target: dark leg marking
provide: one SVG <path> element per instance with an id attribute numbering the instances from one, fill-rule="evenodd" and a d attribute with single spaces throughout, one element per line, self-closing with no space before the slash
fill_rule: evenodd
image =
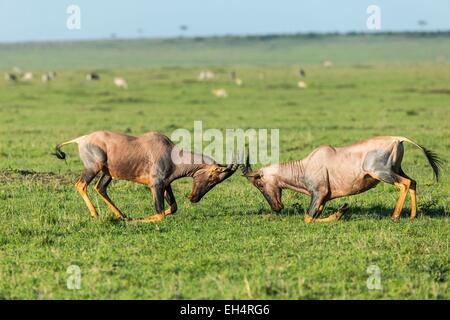
<path id="1" fill-rule="evenodd" d="M 307 212 L 307 215 L 305 215 L 305 220 L 306 222 L 310 222 L 317 218 L 322 212 L 323 211 L 326 200 L 326 195 L 319 193 L 313 193 L 311 197 L 311 200 L 310 205 Z"/>
<path id="2" fill-rule="evenodd" d="M 165 210 L 165 215 L 167 215 L 174 214 L 177 210 L 177 205 L 176 200 L 173 193 L 171 186 L 170 185 L 166 187 L 165 192 L 165 198 L 170 207 L 169 209 Z"/>
<path id="3" fill-rule="evenodd" d="M 107 188 L 112 180 L 112 177 L 107 173 L 103 173 L 101 177 L 98 181 L 95 187 L 95 189 L 100 195 L 105 202 L 110 208 L 118 219 L 122 220 L 126 220 L 126 216 L 122 214 L 122 213 L 116 206 L 110 198 L 107 193 Z"/>
<path id="4" fill-rule="evenodd" d="M 155 202 L 155 207 L 157 214 L 164 213 L 164 195 L 165 189 L 163 183 L 159 183 L 152 187 L 152 191 Z"/>

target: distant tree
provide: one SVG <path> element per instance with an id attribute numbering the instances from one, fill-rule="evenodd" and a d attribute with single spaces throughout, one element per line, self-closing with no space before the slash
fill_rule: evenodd
<path id="1" fill-rule="evenodd" d="M 428 25 L 428 22 L 425 20 L 418 20 L 417 23 L 420 27 L 424 27 Z"/>

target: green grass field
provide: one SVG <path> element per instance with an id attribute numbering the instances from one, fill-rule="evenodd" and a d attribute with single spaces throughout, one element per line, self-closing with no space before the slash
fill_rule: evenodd
<path id="1" fill-rule="evenodd" d="M 446 161 L 450 156 L 450 40 L 449 36 L 423 37 L 385 35 L 368 37 L 280 38 L 265 40 L 242 40 L 233 47 L 230 39 L 191 40 L 147 41 L 89 43 L 4 45 L 0 46 L 0 69 L 7 70 L 16 65 L 26 70 L 57 70 L 57 79 L 46 84 L 37 79 L 29 83 L 0 82 L 0 298 L 7 299 L 324 299 L 450 299 L 449 222 L 449 195 L 448 162 L 444 167 L 442 181 L 438 184 L 433 181 L 431 169 L 419 150 L 407 144 L 403 166 L 406 172 L 418 181 L 419 216 L 413 223 L 409 219 L 409 197 L 399 223 L 392 223 L 389 218 L 399 194 L 395 187 L 383 184 L 363 194 L 329 202 L 325 215 L 347 201 L 352 207 L 340 222 L 328 224 L 305 224 L 302 219 L 310 198 L 291 192 L 284 192 L 283 199 L 286 209 L 274 215 L 259 192 L 238 174 L 216 187 L 197 204 L 191 204 L 186 198 L 192 188 L 190 179 L 177 180 L 173 186 L 180 210 L 160 223 L 144 225 L 119 223 L 93 190 L 90 194 L 101 216 L 95 222 L 73 186 L 82 169 L 75 146 L 66 146 L 67 163 L 50 155 L 56 143 L 97 130 L 110 130 L 138 135 L 153 129 L 169 135 L 177 128 L 192 129 L 194 120 L 202 120 L 204 128 L 280 128 L 281 161 L 302 158 L 320 144 L 344 145 L 376 135 L 405 135 L 434 150 Z M 154 212 L 150 191 L 143 186 L 116 180 L 109 189 L 111 197 L 127 215 L 137 218 Z M 368 290 L 366 283 L 369 275 L 366 271 L 370 265 L 379 266 L 382 290 Z M 69 290 L 66 284 L 70 264 L 81 268 L 81 289 Z M 210 83 L 196 81 L 203 64 L 220 76 Z M 300 65 L 306 70 L 308 89 L 298 89 L 296 73 Z M 85 72 L 93 68 L 99 70 L 102 78 L 99 82 L 84 81 Z M 129 90 L 119 90 L 111 83 L 114 76 L 127 78 Z M 240 88 L 230 81 L 228 74 L 233 68 L 245 84 Z M 211 94 L 213 88 L 225 88 L 230 96 L 220 100 Z M 322 59 L 331 59 L 335 64 L 331 69 L 321 66 Z M 272 53 L 264 49 L 274 45 Z"/>

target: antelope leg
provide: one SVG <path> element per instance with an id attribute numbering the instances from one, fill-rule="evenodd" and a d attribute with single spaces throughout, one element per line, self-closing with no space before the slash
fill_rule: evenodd
<path id="1" fill-rule="evenodd" d="M 134 222 L 138 222 L 147 223 L 160 221 L 164 219 L 166 215 L 166 211 L 164 209 L 164 193 L 165 189 L 163 184 L 161 182 L 150 187 L 153 197 L 155 201 L 155 206 L 157 213 L 155 214 L 144 217 L 145 218 L 131 219 L 130 221 Z"/>
<path id="2" fill-rule="evenodd" d="M 171 187 L 170 185 L 166 187 L 164 196 L 170 207 L 164 211 L 164 213 L 166 216 L 172 214 L 174 214 L 177 210 L 177 204 Z"/>
<path id="3" fill-rule="evenodd" d="M 347 203 L 345 204 L 339 208 L 337 212 L 325 218 L 310 218 L 310 216 L 306 215 L 305 217 L 305 221 L 308 222 L 326 222 L 337 221 L 341 219 L 341 218 L 344 214 L 349 208 L 349 207 Z M 323 211 L 323 207 L 322 205 L 322 209 Z"/>
<path id="4" fill-rule="evenodd" d="M 94 188 L 99 194 L 105 202 L 110 208 L 118 219 L 122 220 L 126 220 L 126 216 L 122 214 L 122 213 L 111 200 L 107 193 L 107 188 L 110 183 L 112 179 L 112 178 L 109 174 L 103 173 L 103 174 L 99 180 Z"/>
<path id="5" fill-rule="evenodd" d="M 413 219 L 416 217 L 417 213 L 417 207 L 416 188 L 416 181 L 414 180 L 404 173 L 404 172 L 400 167 L 400 175 L 405 178 L 410 180 L 409 195 L 410 193 L 411 203 L 411 209 L 410 218 Z"/>
<path id="6" fill-rule="evenodd" d="M 307 212 L 304 217 L 304 221 L 308 223 L 315 221 L 320 215 L 323 211 L 325 203 L 325 196 L 320 194 L 313 194 L 311 200 L 310 207 L 309 207 Z"/>
<path id="7" fill-rule="evenodd" d="M 413 179 L 411 182 L 411 184 L 409 190 L 411 201 L 411 209 L 410 218 L 414 220 L 417 215 L 417 207 L 416 188 L 416 183 Z"/>
<path id="8" fill-rule="evenodd" d="M 397 176 L 397 182 L 395 182 L 395 186 L 399 188 L 400 190 L 400 195 L 393 213 L 391 217 L 392 220 L 395 221 L 399 219 L 408 191 L 411 184 L 411 180 L 404 178 L 400 176 Z"/>
<path id="9" fill-rule="evenodd" d="M 97 212 L 91 201 L 88 196 L 87 192 L 87 188 L 91 181 L 94 179 L 98 172 L 85 171 L 82 176 L 77 182 L 75 185 L 76 188 L 85 202 L 89 210 L 92 217 L 95 218 L 98 216 Z"/>
<path id="10" fill-rule="evenodd" d="M 337 212 L 325 218 L 315 219 L 314 222 L 326 222 L 337 221 L 341 219 L 341 218 L 349 208 L 348 204 L 346 202 L 344 205 L 339 208 Z"/>

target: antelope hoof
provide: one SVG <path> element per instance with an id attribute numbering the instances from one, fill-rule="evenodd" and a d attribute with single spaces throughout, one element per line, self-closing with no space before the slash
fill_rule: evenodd
<path id="1" fill-rule="evenodd" d="M 314 222 L 313 221 L 314 219 L 309 215 L 307 214 L 305 214 L 304 219 L 305 222 L 308 223 Z"/>
<path id="2" fill-rule="evenodd" d="M 345 213 L 349 208 L 349 207 L 348 203 L 345 203 L 345 204 L 341 206 L 338 210 L 340 212 Z"/>
<path id="3" fill-rule="evenodd" d="M 398 216 L 392 216 L 391 219 L 392 222 L 398 222 L 400 219 L 400 217 Z"/>
<path id="4" fill-rule="evenodd" d="M 337 212 L 335 216 L 336 218 L 336 220 L 340 220 L 344 214 L 348 211 L 349 207 L 348 203 L 346 203 L 340 207 Z"/>

